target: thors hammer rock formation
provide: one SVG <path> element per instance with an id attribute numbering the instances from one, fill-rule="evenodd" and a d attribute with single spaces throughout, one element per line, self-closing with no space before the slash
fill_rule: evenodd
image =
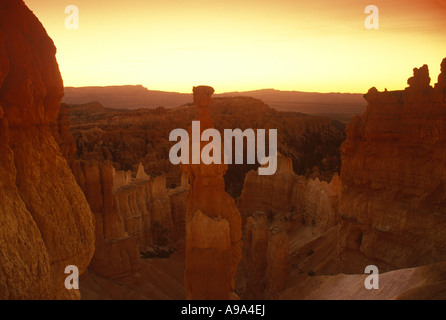
<path id="1" fill-rule="evenodd" d="M 347 138 L 342 147 L 342 158 L 341 179 L 342 189 L 340 202 L 339 247 L 340 256 L 347 272 L 363 272 L 364 266 L 372 262 L 380 267 L 380 271 L 424 265 L 440 261 L 446 260 L 446 166 L 446 105 L 445 82 L 446 62 L 443 60 L 438 83 L 433 89 L 429 84 L 430 80 L 427 65 L 414 70 L 414 76 L 408 80 L 409 87 L 403 91 L 379 92 L 373 87 L 364 97 L 368 102 L 367 111 L 360 117 L 356 117 L 346 129 Z"/>
<path id="2" fill-rule="evenodd" d="M 225 192 L 224 175 L 227 169 L 226 165 L 209 164 L 192 164 L 188 165 L 181 165 L 181 170 L 187 173 L 190 183 L 190 190 L 187 201 L 186 212 L 186 248 L 185 285 L 188 299 L 228 299 L 237 298 L 234 292 L 234 277 L 242 255 L 242 245 L 241 216 L 233 199 Z M 194 96 L 194 103 L 199 107 L 200 133 L 204 130 L 213 127 L 213 122 L 209 112 L 209 107 L 214 88 L 206 86 L 199 86 L 193 88 Z"/>
<path id="3" fill-rule="evenodd" d="M 78 290 L 66 290 L 64 283 L 67 276 L 64 272 L 67 265 L 76 265 L 81 274 L 92 259 L 94 249 L 94 222 L 92 214 L 84 195 L 75 180 L 68 165 L 51 133 L 49 123 L 57 119 L 63 92 L 63 84 L 55 57 L 56 49 L 53 43 L 38 20 L 21 0 L 1 0 L 0 5 L 0 205 L 0 299 L 54 299 L 79 298 Z"/>

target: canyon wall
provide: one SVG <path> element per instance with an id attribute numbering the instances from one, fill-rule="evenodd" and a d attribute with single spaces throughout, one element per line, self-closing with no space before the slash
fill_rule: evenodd
<path id="1" fill-rule="evenodd" d="M 322 232 L 327 230 L 338 223 L 338 214 L 340 190 L 340 182 L 339 175 L 335 173 L 330 182 L 322 181 L 317 177 L 306 177 L 295 174 L 292 168 L 291 158 L 285 157 L 278 153 L 277 164 L 278 165 L 277 172 L 273 175 L 258 175 L 257 171 L 251 171 L 246 175 L 242 192 L 237 202 L 237 205 L 244 219 L 259 211 L 267 214 L 268 220 L 279 214 L 287 216 L 298 217 L 306 225 L 311 225 Z"/>
<path id="2" fill-rule="evenodd" d="M 340 216 L 338 249 L 346 271 L 351 272 L 362 272 L 366 263 L 372 262 L 380 267 L 380 271 L 429 264 L 446 259 L 446 214 L 445 210 L 446 198 L 446 163 L 445 159 L 446 133 L 446 58 L 441 65 L 441 73 L 434 89 L 430 85 L 429 71 L 426 65 L 418 69 L 414 69 L 414 76 L 408 80 L 409 87 L 402 91 L 378 92 L 374 87 L 364 96 L 368 103 L 366 112 L 360 117 L 356 117 L 346 128 L 347 138 L 341 148 L 342 154 Z"/>
<path id="3" fill-rule="evenodd" d="M 322 181 L 317 177 L 308 179 L 303 176 L 299 176 L 295 178 L 293 188 L 291 200 L 291 207 L 293 215 L 301 215 L 302 221 L 305 225 L 311 225 L 321 233 L 326 231 L 331 227 L 337 225 L 339 220 L 339 202 L 341 187 L 339 175 L 335 173 L 330 182 Z"/>
<path id="4" fill-rule="evenodd" d="M 291 201 L 294 181 L 297 176 L 293 171 L 291 158 L 285 157 L 279 154 L 277 155 L 277 170 L 274 175 L 259 175 L 257 171 L 252 170 L 246 174 L 242 192 L 237 202 L 237 205 L 244 219 L 257 211 L 261 211 L 270 214 L 287 213 L 291 211 Z"/>
<path id="5" fill-rule="evenodd" d="M 167 242 L 161 245 L 169 244 L 175 246 L 177 241 L 184 239 L 184 230 L 180 229 L 185 226 L 185 196 L 188 190 L 187 180 L 182 179 L 182 185 L 169 191 L 166 187 L 166 179 L 164 175 L 151 179 L 140 165 L 134 178 L 131 171 L 116 171 L 110 161 L 92 161 L 72 160 L 71 167 L 79 185 L 84 192 L 96 220 L 96 250 L 89 269 L 100 275 L 111 278 L 123 277 L 137 273 L 140 268 L 140 253 L 150 251 L 158 244 L 158 232 L 162 229 Z M 171 207 L 171 201 L 175 201 L 175 211 Z"/>
<path id="6" fill-rule="evenodd" d="M 89 266 L 89 269 L 106 277 L 120 277 L 133 274 L 138 271 L 140 261 L 140 257 L 136 242 L 130 237 L 125 229 L 123 219 L 118 209 L 117 199 L 113 191 L 113 179 L 114 169 L 111 162 L 83 161 L 75 160 L 71 162 L 72 172 L 85 195 L 95 217 L 95 232 L 96 236 L 94 256 Z"/>
<path id="7" fill-rule="evenodd" d="M 21 0 L 3 0 L 0 4 L 0 146 L 1 154 L 0 171 L 0 299 L 56 299 L 79 298 L 79 292 L 75 290 L 66 290 L 64 283 L 67 276 L 64 272 L 67 265 L 76 265 L 81 274 L 90 262 L 94 251 L 94 220 L 88 204 L 51 132 L 50 123 L 57 118 L 63 91 L 63 83 L 55 57 L 56 48 L 39 21 Z"/>
<path id="8" fill-rule="evenodd" d="M 157 242 L 158 233 L 158 228 L 162 228 L 167 233 L 166 236 L 169 243 L 175 246 L 179 240 L 184 241 L 185 235 L 185 223 L 186 201 L 189 188 L 187 177 L 183 175 L 181 181 L 181 185 L 173 189 L 166 188 L 166 175 L 156 177 L 152 179 L 145 172 L 140 163 L 135 179 L 131 177 L 131 172 L 116 171 L 114 177 L 114 193 L 117 199 L 118 210 L 124 221 L 124 226 L 129 236 L 136 241 L 141 252 L 146 251 Z M 123 180 L 124 175 L 128 176 Z"/>
<path id="9" fill-rule="evenodd" d="M 290 255 L 302 257 L 302 253 L 298 249 L 321 236 L 323 242 L 325 232 L 336 227 L 339 221 L 339 202 L 341 187 L 339 176 L 336 172 L 330 182 L 325 181 L 314 171 L 310 176 L 301 176 L 294 173 L 290 159 L 279 154 L 277 159 L 278 169 L 275 175 L 267 176 L 261 176 L 255 171 L 250 171 L 246 176 L 243 189 L 237 204 L 244 218 L 243 257 L 238 275 L 238 291 L 243 299 L 272 299 L 285 288 L 292 269 L 291 265 L 296 269 L 296 263 L 292 263 Z M 321 248 L 322 261 L 323 265 L 327 257 Z M 306 249 L 303 259 L 311 249 Z M 336 245 L 335 236 L 331 241 Z M 316 265 L 322 263 L 317 260 Z M 310 269 L 314 267 L 304 266 Z"/>

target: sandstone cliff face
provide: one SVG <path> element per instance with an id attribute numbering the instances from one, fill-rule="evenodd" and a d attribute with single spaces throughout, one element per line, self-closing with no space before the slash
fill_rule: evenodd
<path id="1" fill-rule="evenodd" d="M 51 123 L 50 124 L 51 131 L 54 138 L 60 149 L 62 154 L 68 161 L 72 159 L 76 151 L 76 143 L 69 131 L 70 126 L 70 122 L 68 116 L 69 109 L 66 104 L 61 104 L 60 111 L 57 120 Z"/>
<path id="2" fill-rule="evenodd" d="M 266 299 L 270 298 L 282 290 L 285 286 L 289 270 L 289 239 L 287 233 L 283 229 L 278 226 L 269 227 L 266 214 L 262 212 L 257 212 L 248 218 L 245 227 L 243 249 L 243 275 L 246 279 L 246 287 L 244 288 L 242 297 L 245 299 Z"/>
<path id="3" fill-rule="evenodd" d="M 78 298 L 79 294 L 74 290 L 68 291 L 64 285 L 66 275 L 64 271 L 67 265 L 76 265 L 82 273 L 89 263 L 94 250 L 94 223 L 90 209 L 70 170 L 68 165 L 52 135 L 49 124 L 57 118 L 63 91 L 63 84 L 55 57 L 56 48 L 37 19 L 22 1 L 7 0 L 0 2 L 0 146 L 2 157 L 0 161 L 0 244 L 2 253 L 0 257 L 0 299 L 33 299 Z"/>
<path id="4" fill-rule="evenodd" d="M 272 226 L 269 231 L 269 240 L 266 254 L 267 256 L 267 267 L 265 275 L 266 279 L 265 298 L 270 298 L 285 288 L 289 270 L 289 239 L 286 231 L 277 226 Z"/>
<path id="5" fill-rule="evenodd" d="M 106 277 L 121 277 L 137 272 L 139 268 L 140 258 L 135 240 L 131 238 L 125 230 L 123 218 L 118 210 L 117 198 L 113 193 L 113 177 L 114 169 L 111 162 L 81 161 L 76 160 L 71 163 L 73 172 L 79 185 L 84 192 L 88 202 L 95 217 L 96 226 L 95 231 L 96 239 L 94 256 L 88 268 L 93 271 Z"/>
<path id="6" fill-rule="evenodd" d="M 185 237 L 185 219 L 186 201 L 189 188 L 187 181 L 183 177 L 181 186 L 174 189 L 166 189 L 166 176 L 159 176 L 152 179 L 145 173 L 144 168 L 140 165 L 135 179 L 131 177 L 131 172 L 126 173 L 121 171 L 116 171 L 114 177 L 114 194 L 117 198 L 118 210 L 123 219 L 125 229 L 129 236 L 136 241 L 141 252 L 147 251 L 148 247 L 152 247 L 157 241 L 157 228 L 163 228 L 167 233 L 167 240 L 174 246 L 178 240 L 184 241 Z M 123 183 L 123 175 L 129 176 L 127 180 Z"/>
<path id="7" fill-rule="evenodd" d="M 140 165 L 134 179 L 131 171 L 116 171 L 110 161 L 102 161 L 104 162 L 72 160 L 71 164 L 72 170 L 91 207 L 96 219 L 96 248 L 94 256 L 89 267 L 91 271 L 108 278 L 120 278 L 136 274 L 140 269 L 140 253 L 151 251 L 158 243 L 158 227 L 166 232 L 166 244 L 175 246 L 180 239 L 184 242 L 185 215 L 186 199 L 189 188 L 187 181 L 183 177 L 181 186 L 168 191 L 166 187 L 166 176 L 159 176 L 153 179 L 144 172 L 144 168 Z M 176 203 L 173 210 L 171 203 Z"/>
<path id="8" fill-rule="evenodd" d="M 347 139 L 342 146 L 342 168 L 341 172 L 342 192 L 340 204 L 339 249 L 346 270 L 360 272 L 365 266 L 358 261 L 366 263 L 372 261 L 384 270 L 428 264 L 446 259 L 446 235 L 444 231 L 446 224 L 445 206 L 446 202 L 445 184 L 446 178 L 445 156 L 446 132 L 445 60 L 443 60 L 442 71 L 435 89 L 429 86 L 430 80 L 427 65 L 414 70 L 414 76 L 408 80 L 409 87 L 403 91 L 379 92 L 373 87 L 365 96 L 368 103 L 366 112 L 352 121 L 347 128 Z"/>
<path id="9" fill-rule="evenodd" d="M 187 299 L 229 299 L 232 291 L 233 273 L 230 226 L 228 220 L 220 217 L 210 217 L 204 214 L 198 209 L 188 219 L 186 225 L 186 267 L 185 274 Z"/>
<path id="10" fill-rule="evenodd" d="M 265 285 L 265 274 L 267 266 L 267 258 L 266 254 L 268 246 L 268 226 L 267 217 L 264 212 L 255 212 L 252 216 L 248 217 L 245 225 L 243 241 L 243 255 L 242 264 L 244 268 L 243 276 L 246 280 L 246 287 L 241 298 L 248 299 L 261 299 L 264 297 Z"/>
<path id="11" fill-rule="evenodd" d="M 243 189 L 240 197 L 236 203 L 244 219 L 258 211 L 266 213 L 269 219 L 273 218 L 276 215 L 283 214 L 286 216 L 300 217 L 302 222 L 306 225 L 310 225 L 322 232 L 327 230 L 338 223 L 339 198 L 340 194 L 340 181 L 337 173 L 332 177 L 331 182 L 321 181 L 318 177 L 314 178 L 307 178 L 303 176 L 296 175 L 293 171 L 291 162 L 291 158 L 278 155 L 277 161 L 278 165 L 277 171 L 274 175 L 268 176 L 263 176 L 259 175 L 254 171 L 250 171 L 246 176 Z"/>
<path id="12" fill-rule="evenodd" d="M 170 199 L 171 215 L 173 224 L 173 228 L 171 236 L 172 240 L 176 242 L 179 249 L 184 248 L 185 241 L 186 219 L 186 212 L 187 200 L 190 188 L 187 175 L 183 173 L 181 180 L 181 185 L 174 189 L 169 189 L 168 194 Z"/>
<path id="13" fill-rule="evenodd" d="M 307 179 L 302 176 L 298 176 L 295 180 L 293 187 L 291 203 L 291 207 L 294 214 L 302 215 L 302 220 L 305 225 L 311 225 L 321 233 L 326 231 L 331 227 L 337 225 L 339 218 L 339 200 L 341 188 L 339 176 L 336 172 L 330 183 L 324 181 L 320 181 L 319 178 L 311 179 Z"/>
<path id="14" fill-rule="evenodd" d="M 118 190 L 115 194 L 117 199 L 118 209 L 120 214 L 123 219 L 125 229 L 129 236 L 135 240 L 141 251 L 145 250 L 147 246 L 152 245 L 151 218 L 149 207 L 151 199 L 151 183 L 148 181 L 143 181 L 131 184 Z"/>
<path id="15" fill-rule="evenodd" d="M 238 289 L 244 299 L 271 299 L 286 286 L 286 282 L 290 274 L 291 259 L 290 254 L 305 258 L 310 249 L 304 249 L 304 253 L 300 252 L 300 247 L 321 236 L 320 241 L 325 241 L 323 234 L 331 228 L 335 228 L 339 220 L 339 210 L 340 182 L 338 174 L 334 175 L 329 183 L 315 178 L 296 175 L 291 168 L 291 159 L 283 156 L 278 155 L 278 169 L 275 175 L 267 176 L 259 176 L 253 170 L 246 175 L 243 191 L 238 201 L 238 205 L 245 221 L 244 234 L 242 267 L 238 275 L 241 280 Z M 318 256 L 317 265 L 321 259 L 323 265 L 328 257 L 323 248 L 314 256 Z M 330 240 L 333 244 L 333 250 L 336 245 L 336 236 Z M 291 239 L 294 243 L 291 249 Z M 310 269 L 314 267 L 304 266 Z"/>
<path id="16" fill-rule="evenodd" d="M 153 181 L 152 192 L 152 200 L 150 204 L 151 217 L 152 225 L 158 224 L 170 231 L 173 229 L 173 222 L 171 212 L 171 204 L 170 200 L 166 186 L 166 178 L 164 175 L 156 177 Z"/>
<path id="17" fill-rule="evenodd" d="M 243 189 L 240 197 L 236 203 L 245 220 L 247 216 L 257 211 L 262 211 L 266 213 L 276 214 L 281 213 L 287 213 L 291 211 L 291 204 L 292 192 L 294 180 L 297 176 L 293 171 L 291 158 L 285 157 L 279 154 L 277 158 L 277 172 L 273 175 L 259 175 L 257 171 L 251 171 L 246 175 Z"/>

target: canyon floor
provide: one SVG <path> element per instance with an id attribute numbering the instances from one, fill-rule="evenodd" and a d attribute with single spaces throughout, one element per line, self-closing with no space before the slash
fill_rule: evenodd
<path id="1" fill-rule="evenodd" d="M 337 232 L 335 226 L 322 234 L 316 234 L 313 227 L 284 221 L 279 219 L 276 223 L 287 229 L 291 237 L 290 242 L 291 269 L 287 279 L 287 286 L 272 298 L 281 300 L 427 300 L 446 299 L 446 262 L 442 262 L 420 267 L 400 269 L 380 274 L 378 290 L 367 290 L 364 285 L 368 274 L 340 274 L 336 259 L 336 242 Z M 80 291 L 83 300 L 184 300 L 186 296 L 184 284 L 184 251 L 178 251 L 168 258 L 158 258 L 142 259 L 140 273 L 122 278 L 110 279 L 87 271 L 80 279 Z M 235 279 L 243 284 L 243 278 L 239 277 Z"/>

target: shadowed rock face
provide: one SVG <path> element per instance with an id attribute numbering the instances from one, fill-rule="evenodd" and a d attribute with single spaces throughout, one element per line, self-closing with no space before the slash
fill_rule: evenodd
<path id="1" fill-rule="evenodd" d="M 317 177 L 315 178 L 296 175 L 292 169 L 291 158 L 285 157 L 279 154 L 277 158 L 277 171 L 274 175 L 270 175 L 261 176 L 255 171 L 248 172 L 245 178 L 243 191 L 236 204 L 242 215 L 244 223 L 248 217 L 258 211 L 266 213 L 269 219 L 279 214 L 292 215 L 301 215 L 301 219 L 304 224 L 311 225 L 322 232 L 337 224 L 338 220 L 339 197 L 340 191 L 340 181 L 337 173 L 334 174 L 330 183 L 321 180 Z"/>
<path id="2" fill-rule="evenodd" d="M 85 195 L 95 217 L 96 227 L 95 253 L 88 269 L 94 273 L 110 279 L 122 279 L 126 277 L 134 277 L 141 269 L 140 253 L 144 253 L 156 249 L 159 244 L 162 246 L 167 245 L 183 249 L 184 245 L 186 198 L 188 190 L 187 177 L 183 177 L 181 186 L 170 190 L 166 188 L 166 177 L 161 175 L 151 180 L 140 164 L 135 178 L 132 177 L 132 172 L 116 171 L 110 161 L 97 162 L 93 160 L 89 161 L 75 160 L 71 159 L 70 163 L 74 176 Z M 161 243 L 158 227 L 166 233 L 165 243 Z"/>
<path id="3" fill-rule="evenodd" d="M 409 86 L 404 91 L 380 92 L 373 88 L 364 96 L 368 102 L 367 111 L 360 117 L 355 118 L 346 129 L 347 139 L 342 146 L 342 163 L 341 174 L 342 192 L 340 204 L 339 249 L 347 271 L 361 272 L 366 261 L 376 261 L 382 270 L 417 266 L 446 260 L 446 214 L 445 210 L 446 198 L 445 182 L 446 178 L 446 101 L 444 77 L 446 63 L 443 59 L 439 82 L 433 89 L 429 84 L 430 80 L 427 65 L 414 70 L 414 76 L 408 80 Z"/>
<path id="4" fill-rule="evenodd" d="M 292 190 L 294 181 L 297 176 L 293 171 L 291 158 L 285 157 L 279 154 L 277 155 L 277 170 L 275 174 L 271 175 L 259 175 L 257 171 L 252 171 L 248 172 L 245 178 L 243 191 L 237 202 L 237 205 L 245 221 L 247 217 L 257 211 L 261 211 L 270 214 L 287 213 L 291 211 L 291 206 Z"/>
<path id="5" fill-rule="evenodd" d="M 185 284 L 188 299 L 228 299 L 235 297 L 234 290 L 234 277 L 242 255 L 242 245 L 241 216 L 233 199 L 225 191 L 224 175 L 227 169 L 227 165 L 218 165 L 193 164 L 189 165 L 181 165 L 181 170 L 188 175 L 190 183 L 190 190 L 187 201 L 186 210 L 186 251 Z M 199 109 L 200 131 L 213 127 L 213 122 L 209 112 L 209 105 L 211 101 L 211 96 L 214 91 L 211 87 L 202 86 L 194 88 L 194 101 Z M 191 136 L 191 129 L 188 134 Z M 203 148 L 203 143 L 199 149 Z"/>
<path id="6" fill-rule="evenodd" d="M 67 290 L 64 285 L 65 277 L 64 270 L 67 265 L 76 265 L 82 273 L 90 261 L 94 250 L 94 226 L 93 217 L 84 195 L 77 184 L 68 165 L 51 133 L 49 123 L 57 118 L 63 91 L 63 84 L 55 57 L 56 49 L 53 43 L 38 20 L 22 1 L 14 0 L 3 0 L 0 4 L 0 148 L 2 156 L 0 160 L 0 254 L 0 299 L 31 299 L 80 298 L 76 290 Z"/>
<path id="7" fill-rule="evenodd" d="M 99 163 L 95 161 L 78 161 L 74 160 L 71 164 L 72 169 L 78 183 L 84 192 L 95 218 L 95 250 L 93 258 L 88 269 L 109 278 L 126 276 L 136 272 L 139 268 L 140 258 L 136 241 L 129 236 L 125 229 L 123 218 L 119 212 L 117 199 L 113 192 L 113 177 L 114 169 L 111 162 L 107 162 Z"/>
<path id="8" fill-rule="evenodd" d="M 24 5 L 23 1 L 15 0 L 4 0 L 0 7 L 1 12 L 0 59 L 1 74 L 0 78 L 1 90 L 0 88 L 1 97 L 0 102 L 4 110 L 10 126 L 23 125 L 47 124 L 57 118 L 63 93 L 63 83 L 55 57 L 56 49 L 52 41 L 48 36 L 42 25 L 29 9 Z"/>
<path id="9" fill-rule="evenodd" d="M 444 58 L 441 64 L 441 72 L 438 77 L 438 81 L 436 85 L 435 84 L 435 89 L 436 89 L 444 94 L 446 89 L 446 58 Z"/>
<path id="10" fill-rule="evenodd" d="M 244 256 L 244 264 L 246 283 L 246 287 L 242 296 L 243 299 L 268 299 L 278 292 L 280 292 L 285 286 L 289 270 L 289 239 L 287 234 L 281 227 L 277 226 L 268 227 L 267 217 L 265 213 L 261 212 L 257 212 L 247 218 L 245 228 L 243 248 Z"/>

